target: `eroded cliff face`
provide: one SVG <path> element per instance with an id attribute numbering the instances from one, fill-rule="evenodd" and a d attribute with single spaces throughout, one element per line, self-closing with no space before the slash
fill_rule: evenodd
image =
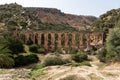
<path id="1" fill-rule="evenodd" d="M 90 27 L 97 18 L 92 16 L 85 16 L 79 15 L 81 16 L 69 14 L 64 13 L 57 9 L 53 8 L 26 8 L 26 10 L 28 10 L 32 14 L 38 18 L 41 22 L 45 23 L 60 24 L 64 24 L 69 25 L 76 28 L 81 30 L 82 28 L 82 30 Z"/>

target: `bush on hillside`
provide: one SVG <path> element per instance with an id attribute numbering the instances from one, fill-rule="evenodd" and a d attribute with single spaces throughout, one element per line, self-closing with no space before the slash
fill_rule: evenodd
<path id="1" fill-rule="evenodd" d="M 61 52 L 59 51 L 55 51 L 54 54 L 56 56 L 60 56 Z"/>
<path id="2" fill-rule="evenodd" d="M 11 52 L 6 45 L 6 40 L 2 37 L 0 37 L 0 68 L 10 68 L 14 66 L 14 61 L 11 54 L 10 55 Z"/>
<path id="3" fill-rule="evenodd" d="M 13 58 L 8 56 L 9 55 L 1 54 L 0 55 L 0 68 L 12 68 L 14 66 L 14 62 L 15 63 Z"/>
<path id="4" fill-rule="evenodd" d="M 107 40 L 106 47 L 107 45 L 107 51 L 109 52 L 113 52 L 120 53 L 120 28 L 115 28 L 111 30 L 110 31 L 106 40 Z"/>
<path id="5" fill-rule="evenodd" d="M 30 44 L 29 50 L 32 52 L 37 53 L 39 48 L 38 45 L 34 44 L 32 44 L 31 46 Z"/>
<path id="6" fill-rule="evenodd" d="M 90 48 L 86 53 L 90 55 L 96 55 L 96 52 L 94 52 L 98 50 L 97 49 L 95 46 L 90 46 Z"/>
<path id="7" fill-rule="evenodd" d="M 43 54 L 45 54 L 46 53 L 44 48 L 40 48 L 39 50 L 38 48 L 38 53 Z"/>
<path id="8" fill-rule="evenodd" d="M 91 27 L 95 30 L 102 30 L 106 31 L 107 29 L 116 27 L 117 25 L 119 28 L 120 24 L 119 25 L 120 17 L 120 9 L 115 9 L 108 11 L 104 14 L 101 15 L 99 19 L 94 22 L 92 26 L 94 27 Z M 109 17 L 109 18 L 108 19 L 108 17 Z"/>
<path id="9" fill-rule="evenodd" d="M 31 39 L 27 40 L 28 41 L 24 44 L 28 45 L 32 45 L 33 43 Z"/>
<path id="10" fill-rule="evenodd" d="M 75 50 L 69 49 L 68 53 L 71 54 L 75 54 L 79 51 L 77 50 Z"/>
<path id="11" fill-rule="evenodd" d="M 9 35 L 5 35 L 5 36 L 0 38 L 0 47 L 2 45 L 6 47 L 10 50 L 12 54 L 17 54 L 23 52 L 24 52 L 24 48 L 22 40 L 16 37 L 11 36 Z"/>
<path id="12" fill-rule="evenodd" d="M 72 59 L 76 62 L 82 62 L 88 60 L 88 57 L 86 53 L 82 52 L 78 52 L 78 53 L 72 55 Z"/>
<path id="13" fill-rule="evenodd" d="M 7 40 L 6 46 L 11 50 L 12 54 L 17 54 L 23 52 L 24 52 L 24 48 L 23 43 L 21 39 L 14 37 L 8 36 L 4 38 Z"/>
<path id="14" fill-rule="evenodd" d="M 28 61 L 28 63 L 32 64 L 33 63 L 37 63 L 39 60 L 38 56 L 35 54 L 31 54 L 27 56 L 25 56 Z"/>
<path id="15" fill-rule="evenodd" d="M 115 28 L 111 30 L 110 31 L 108 35 L 106 41 L 107 39 L 106 46 L 106 47 L 101 49 L 98 53 L 98 58 L 99 58 L 101 62 L 107 62 L 116 61 L 120 61 L 120 57 L 119 59 L 120 55 L 120 28 Z"/>
<path id="16" fill-rule="evenodd" d="M 15 67 L 17 67 L 24 66 L 29 64 L 36 63 L 39 61 L 39 57 L 38 59 L 37 55 L 33 54 L 31 54 L 26 56 L 20 55 L 16 57 L 15 58 Z"/>
<path id="17" fill-rule="evenodd" d="M 98 59 L 102 62 L 106 62 L 106 57 L 107 51 L 105 47 L 103 47 L 97 54 Z"/>
<path id="18" fill-rule="evenodd" d="M 62 57 L 56 56 L 48 56 L 50 57 L 46 57 L 43 64 L 45 66 L 49 66 L 58 65 L 62 65 L 68 63 L 68 61 L 61 58 Z"/>

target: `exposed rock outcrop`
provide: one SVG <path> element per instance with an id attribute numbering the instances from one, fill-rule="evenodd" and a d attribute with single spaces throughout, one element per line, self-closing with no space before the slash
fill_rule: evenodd
<path id="1" fill-rule="evenodd" d="M 53 8 L 25 8 L 29 11 L 33 13 L 31 14 L 34 14 L 37 18 L 38 16 L 38 19 L 44 23 L 48 23 L 59 24 L 65 24 L 69 25 L 78 29 L 85 29 L 90 27 L 97 18 L 92 16 L 85 16 L 79 15 L 81 16 L 69 14 L 64 13 L 57 9 Z"/>

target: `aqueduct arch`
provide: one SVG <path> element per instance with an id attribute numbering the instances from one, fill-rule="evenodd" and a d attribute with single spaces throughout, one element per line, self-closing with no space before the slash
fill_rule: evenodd
<path id="1" fill-rule="evenodd" d="M 52 49 L 50 50 L 65 48 L 63 49 L 67 49 L 66 50 L 70 48 L 75 49 L 82 49 L 80 50 L 87 48 L 89 48 L 90 45 L 95 46 L 99 46 L 104 44 L 104 32 L 86 32 L 88 31 L 84 32 L 69 32 L 65 31 L 61 32 L 53 31 L 35 31 L 37 32 L 29 31 L 23 31 L 19 32 L 18 31 L 14 32 L 14 35 L 20 37 L 18 38 L 24 39 L 22 40 L 26 43 L 29 39 L 30 40 L 34 43 L 38 44 L 39 46 L 43 47 L 47 50 Z"/>

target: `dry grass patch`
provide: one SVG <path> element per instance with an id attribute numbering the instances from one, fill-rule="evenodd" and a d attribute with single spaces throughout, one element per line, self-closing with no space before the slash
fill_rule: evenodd
<path id="1" fill-rule="evenodd" d="M 91 74 L 87 76 L 89 76 L 91 80 L 103 80 L 103 78 L 100 78 L 102 77 L 95 75 L 97 74 L 91 73 Z"/>
<path id="2" fill-rule="evenodd" d="M 107 72 L 102 72 L 103 75 L 107 77 L 113 77 L 120 76 L 118 74 Z"/>
<path id="3" fill-rule="evenodd" d="M 79 77 L 76 75 L 69 75 L 59 80 L 87 80 L 84 78 L 79 76 Z"/>
<path id="4" fill-rule="evenodd" d="M 6 70 L 2 69 L 0 69 L 0 75 L 3 74 L 7 74 L 8 72 Z"/>

